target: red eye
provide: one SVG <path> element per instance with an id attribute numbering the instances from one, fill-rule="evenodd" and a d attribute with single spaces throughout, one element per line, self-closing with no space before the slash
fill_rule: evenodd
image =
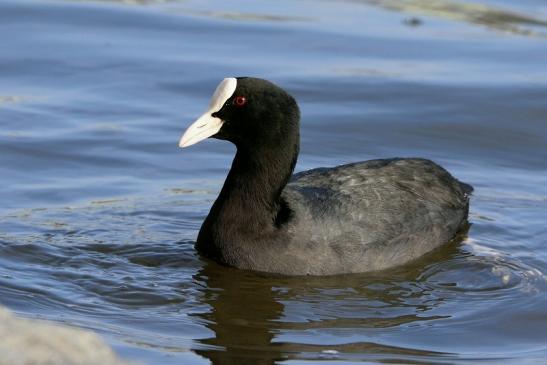
<path id="1" fill-rule="evenodd" d="M 238 106 L 236 107 L 241 107 L 245 105 L 247 101 L 245 97 L 241 96 L 238 96 L 233 99 L 233 105 Z"/>

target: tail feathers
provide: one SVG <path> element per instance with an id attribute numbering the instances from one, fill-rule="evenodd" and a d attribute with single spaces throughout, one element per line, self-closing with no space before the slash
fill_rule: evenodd
<path id="1" fill-rule="evenodd" d="M 465 194 L 467 196 L 471 195 L 474 190 L 474 189 L 471 185 L 464 183 L 458 180 L 460 187 Z"/>
<path id="2" fill-rule="evenodd" d="M 471 185 L 458 181 L 460 187 L 464 194 L 465 204 L 464 218 L 461 223 L 462 227 L 464 225 L 470 226 L 467 220 L 469 213 L 469 207 L 470 197 L 474 190 L 474 189 Z M 460 229 L 462 228 L 461 226 Z"/>

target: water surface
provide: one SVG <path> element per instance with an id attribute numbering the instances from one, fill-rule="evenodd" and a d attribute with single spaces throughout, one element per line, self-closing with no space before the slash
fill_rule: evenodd
<path id="1" fill-rule="evenodd" d="M 88 328 L 101 334 L 122 356 L 149 364 L 228 364 L 387 363 L 543 363 L 547 357 L 547 108 L 547 7 L 542 0 L 427 1 L 356 0 L 352 1 L 29 1 L 1 0 L 0 5 L 0 219 L 0 302 L 22 315 Z M 273 80 L 295 95 L 302 108 L 302 150 L 297 170 L 381 157 L 417 156 L 435 159 L 459 178 L 475 186 L 468 234 L 413 264 L 384 273 L 314 278 L 281 278 L 224 268 L 198 256 L 193 247 L 195 236 L 226 175 L 235 149 L 225 142 L 211 140 L 181 151 L 176 145 L 183 130 L 203 110 L 220 78 L 236 75 L 257 76 Z"/>

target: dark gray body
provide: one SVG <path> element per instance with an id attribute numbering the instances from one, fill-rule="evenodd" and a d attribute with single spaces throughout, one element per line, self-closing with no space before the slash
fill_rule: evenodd
<path id="1" fill-rule="evenodd" d="M 294 219 L 288 226 L 292 246 L 302 246 L 300 250 L 305 256 L 314 258 L 314 263 L 306 266 L 305 259 L 300 261 L 300 266 L 294 268 L 294 273 L 307 274 L 328 274 L 346 272 L 360 272 L 385 269 L 408 262 L 451 240 L 467 220 L 469 187 L 460 183 L 441 167 L 428 160 L 420 159 L 392 159 L 388 160 L 376 160 L 346 165 L 328 169 L 316 169 L 295 175 L 282 194 L 294 212 Z M 290 256 L 296 252 L 292 248 Z"/>
<path id="2" fill-rule="evenodd" d="M 466 223 L 471 187 L 456 180 L 444 169 L 431 161 L 423 159 L 389 159 L 369 161 L 339 166 L 334 168 L 321 168 L 295 174 L 280 195 L 290 209 L 290 215 L 286 222 L 278 227 L 263 230 L 252 235 L 240 231 L 234 234 L 234 241 L 224 235 L 220 261 L 239 268 L 290 275 L 327 275 L 382 270 L 409 262 L 450 241 Z"/>

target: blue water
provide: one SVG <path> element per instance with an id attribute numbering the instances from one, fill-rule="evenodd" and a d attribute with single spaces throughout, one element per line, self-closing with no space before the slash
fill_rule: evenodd
<path id="1" fill-rule="evenodd" d="M 290 1 L 0 1 L 0 303 L 25 317 L 41 318 L 90 329 L 100 334 L 121 356 L 148 364 L 278 364 L 431 363 L 546 363 L 547 355 L 547 7 L 543 0 L 489 0 L 470 2 L 436 0 Z M 222 78 L 242 75 L 271 79 L 295 95 L 302 109 L 302 147 L 297 170 L 381 157 L 418 156 L 433 159 L 476 188 L 472 202 L 468 235 L 415 263 L 386 273 L 316 278 L 279 278 L 225 268 L 200 257 L 192 247 L 198 230 L 224 180 L 235 150 L 226 142 L 211 140 L 181 151 L 176 145 L 185 127 L 206 108 L 211 93 Z"/>

